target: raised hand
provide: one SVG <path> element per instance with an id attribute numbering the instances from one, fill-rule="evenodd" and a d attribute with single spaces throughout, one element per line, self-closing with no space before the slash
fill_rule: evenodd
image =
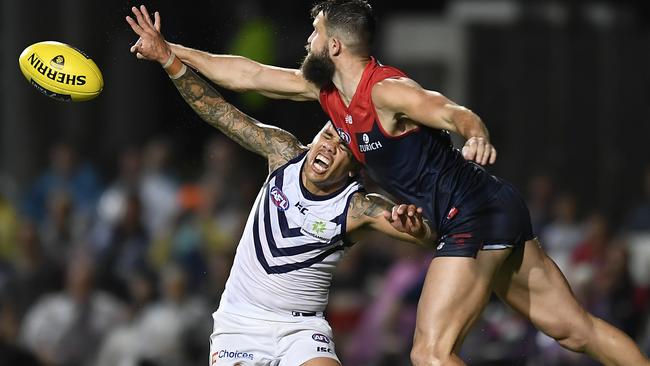
<path id="1" fill-rule="evenodd" d="M 137 58 L 160 62 L 164 66 L 170 58 L 172 52 L 168 44 L 160 32 L 161 28 L 161 20 L 159 12 L 154 12 L 154 21 L 152 22 L 151 18 L 145 6 L 141 5 L 139 9 L 136 7 L 131 7 L 135 20 L 129 16 L 126 16 L 126 20 L 136 34 L 140 37 L 130 49 L 131 53 L 135 53 Z"/>
<path id="2" fill-rule="evenodd" d="M 470 160 L 475 162 L 481 165 L 492 164 L 496 161 L 497 154 L 496 150 L 486 138 L 480 137 L 470 137 L 466 142 L 462 149 L 463 156 L 466 160 Z"/>

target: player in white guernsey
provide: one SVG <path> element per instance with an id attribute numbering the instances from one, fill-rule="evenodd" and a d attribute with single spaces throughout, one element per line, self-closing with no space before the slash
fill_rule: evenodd
<path id="1" fill-rule="evenodd" d="M 262 124 L 228 104 L 215 89 L 185 65 L 165 68 L 183 97 L 201 118 L 244 147 L 267 158 L 270 173 L 255 201 L 239 244 L 230 275 L 218 309 L 214 314 L 214 331 L 210 338 L 210 365 L 339 366 L 331 329 L 323 314 L 326 306 L 333 272 L 346 250 L 369 230 L 377 230 L 398 239 L 433 247 L 434 235 L 422 217 L 422 209 L 411 205 L 395 205 L 379 195 L 366 194 L 356 177 L 358 166 L 345 142 L 331 123 L 326 124 L 308 147 L 303 146 L 292 134 L 275 127 Z M 161 56 L 142 48 L 140 58 L 161 61 Z M 147 15 L 142 24 L 149 31 L 157 28 Z M 160 62 L 167 67 L 174 63 L 172 53 L 172 62 Z"/>
<path id="2" fill-rule="evenodd" d="M 396 206 L 377 195 L 367 195 L 355 177 L 356 163 L 334 127 L 329 122 L 306 149 L 288 132 L 259 123 L 224 102 L 214 89 L 189 69 L 174 82 L 186 100 L 203 118 L 246 147 L 268 158 L 271 172 L 259 193 L 248 218 L 218 310 L 214 314 L 214 331 L 211 337 L 210 365 L 339 365 L 330 328 L 323 315 L 327 302 L 333 272 L 347 248 L 359 239 L 366 229 L 379 230 L 399 239 L 425 244 L 432 243 L 431 233 L 415 206 Z M 382 213 L 389 209 L 403 220 L 388 221 Z"/>

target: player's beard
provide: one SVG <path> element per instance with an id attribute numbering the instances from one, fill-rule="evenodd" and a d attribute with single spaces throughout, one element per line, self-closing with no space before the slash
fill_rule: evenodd
<path id="1" fill-rule="evenodd" d="M 332 60 L 329 56 L 327 48 L 326 48 L 320 53 L 309 52 L 303 61 L 300 68 L 305 79 L 315 84 L 320 88 L 330 84 L 334 75 L 335 70 L 335 66 Z"/>

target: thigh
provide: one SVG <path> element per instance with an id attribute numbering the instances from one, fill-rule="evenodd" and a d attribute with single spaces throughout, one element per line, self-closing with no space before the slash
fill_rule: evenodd
<path id="1" fill-rule="evenodd" d="M 460 257 L 436 257 L 430 265 L 418 306 L 416 328 L 414 342 L 416 347 L 437 347 L 435 351 L 443 353 L 450 353 L 456 348 L 472 324 L 480 314 L 491 293 L 492 278 L 512 249 L 479 251 L 476 258 Z"/>
<path id="2" fill-rule="evenodd" d="M 214 321 L 214 330 L 210 337 L 210 365 L 232 365 L 230 366 L 249 365 L 272 366 L 279 364 L 273 355 L 275 350 L 272 337 L 273 337 L 272 330 L 269 329 L 269 325 L 262 321 L 224 313 L 216 313 L 213 315 Z"/>
<path id="3" fill-rule="evenodd" d="M 285 325 L 279 330 L 278 335 L 279 340 L 278 345 L 281 356 L 280 366 L 294 366 L 298 365 L 321 366 L 339 366 L 340 362 L 337 356 L 331 328 L 325 319 L 313 317 L 304 321 Z"/>
<path id="4" fill-rule="evenodd" d="M 341 366 L 341 364 L 336 360 L 331 358 L 319 357 L 318 358 L 314 358 L 302 364 L 301 366 Z"/>
<path id="5" fill-rule="evenodd" d="M 526 242 L 524 246 L 516 250 L 503 265 L 496 277 L 494 288 L 498 296 L 513 308 L 529 318 L 537 328 L 556 339 L 566 337 L 573 330 L 577 330 L 589 325 L 590 321 L 588 315 L 575 298 L 564 276 L 554 262 L 543 251 L 538 241 L 534 239 Z"/>

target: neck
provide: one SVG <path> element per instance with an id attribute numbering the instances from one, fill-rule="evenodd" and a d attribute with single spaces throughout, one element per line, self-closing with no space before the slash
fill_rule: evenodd
<path id="1" fill-rule="evenodd" d="M 301 178 L 303 185 L 311 194 L 319 196 L 325 196 L 337 191 L 337 190 L 341 188 L 344 183 L 340 182 L 324 182 L 321 184 L 317 184 L 309 180 L 304 172 L 301 173 Z"/>
<path id="2" fill-rule="evenodd" d="M 336 70 L 332 80 L 347 106 L 348 105 L 355 93 L 362 76 L 365 68 L 370 61 L 370 56 L 361 56 L 357 57 L 349 57 L 336 61 Z"/>

